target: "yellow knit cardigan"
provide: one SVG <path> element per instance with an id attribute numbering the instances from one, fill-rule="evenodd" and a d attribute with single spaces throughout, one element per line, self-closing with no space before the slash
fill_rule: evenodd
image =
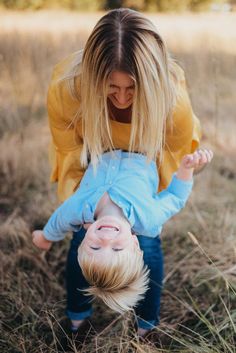
<path id="1" fill-rule="evenodd" d="M 65 81 L 58 81 L 67 69 L 76 54 L 76 52 L 55 66 L 49 87 L 47 101 L 49 122 L 52 138 L 52 142 L 50 146 L 50 159 L 52 167 L 52 171 L 50 180 L 53 182 L 58 182 L 58 195 L 60 200 L 63 201 L 71 195 L 79 185 L 85 171 L 81 166 L 80 161 L 80 154 L 83 142 L 82 129 L 80 126 L 76 129 L 79 133 L 79 139 L 75 142 L 75 137 L 73 119 L 79 107 L 79 101 L 71 96 Z M 187 92 L 184 73 L 182 69 L 176 65 L 178 72 L 178 76 L 181 78 L 179 88 L 178 100 L 173 114 L 172 127 L 167 123 L 164 151 L 162 161 L 158 167 L 160 181 L 159 184 L 159 190 L 166 188 L 170 181 L 172 175 L 177 169 L 180 161 L 183 155 L 192 152 L 198 147 L 201 134 L 200 124 L 192 110 L 191 103 Z M 118 122 L 111 119 L 111 126 L 113 143 L 116 149 L 121 149 L 128 150 L 129 141 L 131 129 L 131 124 Z"/>

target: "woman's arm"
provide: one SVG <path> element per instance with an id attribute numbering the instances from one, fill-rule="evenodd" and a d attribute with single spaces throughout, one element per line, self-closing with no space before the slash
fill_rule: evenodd
<path id="1" fill-rule="evenodd" d="M 49 86 L 47 98 L 47 105 L 50 129 L 52 138 L 52 142 L 50 148 L 50 159 L 52 167 L 52 171 L 50 180 L 53 182 L 58 182 L 58 195 L 60 200 L 63 201 L 71 195 L 79 185 L 81 179 L 84 173 L 84 169 L 81 167 L 80 158 L 83 143 L 82 136 L 82 126 L 76 122 L 77 132 L 77 139 L 75 139 L 75 117 L 79 109 L 79 101 L 70 94 L 67 81 L 60 79 L 73 57 L 73 55 L 57 65 L 54 69 L 51 81 Z"/>
<path id="2" fill-rule="evenodd" d="M 177 73 L 178 81 L 177 85 L 178 89 L 178 95 L 176 104 L 171 118 L 167 122 L 164 151 L 162 160 L 158 163 L 159 167 L 159 174 L 160 180 L 159 187 L 159 191 L 166 189 L 170 182 L 173 174 L 177 171 L 181 160 L 184 155 L 192 153 L 198 148 L 201 136 L 201 131 L 200 122 L 193 112 L 191 103 L 187 89 L 184 72 L 178 65 L 175 65 L 175 69 Z"/>

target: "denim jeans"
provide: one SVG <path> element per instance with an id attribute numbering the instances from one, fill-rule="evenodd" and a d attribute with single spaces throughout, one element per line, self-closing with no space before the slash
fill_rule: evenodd
<path id="1" fill-rule="evenodd" d="M 159 236 L 152 238 L 145 236 L 138 236 L 140 247 L 144 253 L 144 261 L 150 270 L 149 278 L 150 276 L 149 288 L 145 294 L 145 298 L 140 301 L 135 309 L 135 313 L 137 318 L 138 327 L 146 329 L 150 329 L 159 323 L 160 306 L 160 302 L 163 274 L 163 256 L 161 246 L 161 242 Z M 85 231 L 82 227 L 79 232 L 75 232 L 72 238 L 67 260 L 66 273 L 67 297 L 67 315 L 72 320 L 80 320 L 89 317 L 92 313 L 91 297 L 84 295 L 80 289 L 86 289 L 89 285 L 83 275 L 77 259 L 77 251 L 85 235 Z"/>

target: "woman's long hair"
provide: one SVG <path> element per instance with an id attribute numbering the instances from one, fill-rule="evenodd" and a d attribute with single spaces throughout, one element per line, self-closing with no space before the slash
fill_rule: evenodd
<path id="1" fill-rule="evenodd" d="M 72 95 L 76 97 L 76 76 L 79 76 L 80 88 L 80 108 L 77 117 L 82 123 L 84 144 L 81 156 L 81 164 L 86 167 L 90 159 L 95 167 L 99 157 L 105 150 L 113 150 L 113 146 L 107 100 L 109 76 L 113 70 L 125 72 L 134 80 L 135 86 L 132 106 L 131 131 L 129 146 L 129 151 L 138 151 L 145 154 L 149 160 L 161 158 L 164 141 L 166 121 L 171 115 L 176 99 L 175 71 L 173 61 L 169 56 L 165 45 L 152 22 L 139 13 L 129 9 L 117 9 L 109 12 L 99 20 L 88 39 L 83 52 L 81 66 L 76 60 L 67 77 L 74 84 L 70 85 Z"/>

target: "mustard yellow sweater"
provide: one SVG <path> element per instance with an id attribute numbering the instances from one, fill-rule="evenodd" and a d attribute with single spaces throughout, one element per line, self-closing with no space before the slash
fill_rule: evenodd
<path id="1" fill-rule="evenodd" d="M 71 195 L 79 185 L 85 171 L 81 166 L 80 161 L 80 154 L 82 147 L 83 140 L 82 133 L 82 127 L 78 126 L 79 142 L 75 140 L 74 127 L 73 120 L 79 107 L 79 101 L 71 96 L 65 81 L 58 81 L 78 53 L 74 53 L 64 60 L 55 66 L 48 92 L 48 98 L 47 102 L 49 121 L 52 137 L 52 142 L 50 146 L 50 159 L 52 167 L 52 171 L 50 180 L 53 182 L 58 182 L 58 195 L 60 200 L 63 201 Z M 172 174 L 177 170 L 180 160 L 184 154 L 193 152 L 198 146 L 201 133 L 199 120 L 194 115 L 186 88 L 184 73 L 182 69 L 176 65 L 181 82 L 179 86 L 179 97 L 173 114 L 172 127 L 167 123 L 165 143 L 163 158 L 162 162 L 158 166 L 160 181 L 159 186 L 159 190 L 166 188 L 170 181 Z M 111 126 L 113 143 L 116 149 L 121 149 L 128 150 L 131 128 L 131 124 L 123 123 L 111 120 Z"/>

